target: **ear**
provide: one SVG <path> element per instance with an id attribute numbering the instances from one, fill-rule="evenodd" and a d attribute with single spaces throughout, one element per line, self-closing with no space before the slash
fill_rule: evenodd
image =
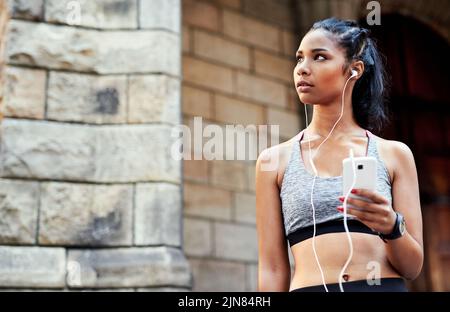
<path id="1" fill-rule="evenodd" d="M 358 60 L 353 62 L 350 67 L 350 73 L 352 69 L 357 71 L 357 76 L 353 79 L 359 79 L 362 75 L 364 72 L 365 66 L 364 68 L 364 63 L 362 61 Z"/>

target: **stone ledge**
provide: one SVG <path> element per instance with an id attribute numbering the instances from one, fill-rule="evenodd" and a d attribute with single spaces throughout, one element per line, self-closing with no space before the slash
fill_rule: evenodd
<path id="1" fill-rule="evenodd" d="M 19 287 L 62 288 L 65 286 L 65 264 L 66 256 L 64 248 L 28 247 L 4 246 L 0 246 L 0 285 L 3 287 Z"/>
<path id="2" fill-rule="evenodd" d="M 69 287 L 77 288 L 82 287 L 102 288 L 113 287 L 140 287 L 165 286 L 184 287 L 189 288 L 192 283 L 189 265 L 181 250 L 167 247 L 147 247 L 143 248 L 127 248 L 92 250 L 77 250 L 73 249 L 68 251 L 68 264 L 70 268 L 67 281 Z"/>

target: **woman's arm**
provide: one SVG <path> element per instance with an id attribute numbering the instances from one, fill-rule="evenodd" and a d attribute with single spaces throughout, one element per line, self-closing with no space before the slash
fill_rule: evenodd
<path id="1" fill-rule="evenodd" d="M 275 164 L 279 159 L 276 146 L 263 151 L 259 156 L 256 165 L 256 221 L 258 240 L 258 291 L 288 291 L 290 284 L 290 268 L 287 243 L 285 236 L 281 210 L 281 205 L 277 180 L 277 170 L 278 166 L 267 166 L 268 163 Z"/>
<path id="2" fill-rule="evenodd" d="M 368 197 L 369 201 L 352 198 L 348 198 L 347 203 L 357 207 L 347 209 L 348 213 L 355 216 L 373 230 L 380 233 L 387 234 L 391 233 L 396 221 L 396 211 L 402 214 L 406 221 L 406 231 L 403 236 L 394 240 L 386 240 L 386 245 L 387 257 L 389 261 L 399 274 L 410 280 L 414 279 L 419 275 L 422 268 L 423 262 L 422 218 L 421 213 L 418 182 L 417 174 L 413 155 L 408 146 L 403 143 L 394 141 L 390 141 L 390 146 L 389 151 L 392 156 L 394 169 L 392 187 L 392 206 L 388 199 L 377 193 L 366 189 L 356 189 L 358 196 Z M 342 211 L 342 207 L 338 207 L 338 211 Z M 339 200 L 343 201 L 342 196 Z"/>
<path id="3" fill-rule="evenodd" d="M 395 162 L 392 190 L 394 210 L 400 212 L 404 217 L 406 221 L 406 233 L 400 238 L 393 240 L 387 240 L 386 248 L 389 261 L 398 271 L 401 275 L 410 280 L 415 279 L 420 273 L 422 268 L 424 255 L 423 250 L 422 217 L 421 212 L 419 191 L 418 178 L 413 154 L 409 147 L 403 143 L 395 141 L 391 141 Z"/>

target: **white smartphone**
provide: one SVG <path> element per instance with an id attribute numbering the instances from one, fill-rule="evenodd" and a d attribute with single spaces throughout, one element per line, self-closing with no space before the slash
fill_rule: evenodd
<path id="1" fill-rule="evenodd" d="M 361 188 L 368 189 L 376 193 L 377 175 L 377 162 L 376 158 L 371 156 L 366 157 L 354 157 L 355 168 L 356 178 L 353 188 Z M 343 196 L 345 196 L 350 189 L 352 185 L 353 180 L 354 176 L 353 175 L 352 162 L 350 158 L 343 159 Z M 368 201 L 367 197 L 363 197 L 350 193 L 349 197 L 357 198 L 362 199 Z M 349 203 L 348 207 L 352 207 Z"/>

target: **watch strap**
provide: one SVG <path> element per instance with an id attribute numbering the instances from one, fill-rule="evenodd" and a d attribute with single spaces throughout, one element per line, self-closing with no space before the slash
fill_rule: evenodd
<path id="1" fill-rule="evenodd" d="M 402 221 L 403 217 L 400 213 L 396 212 L 396 219 L 392 232 L 388 234 L 379 233 L 380 238 L 385 242 L 387 241 L 385 240 L 391 240 L 396 239 L 402 236 L 402 234 L 400 230 L 400 224 Z"/>

